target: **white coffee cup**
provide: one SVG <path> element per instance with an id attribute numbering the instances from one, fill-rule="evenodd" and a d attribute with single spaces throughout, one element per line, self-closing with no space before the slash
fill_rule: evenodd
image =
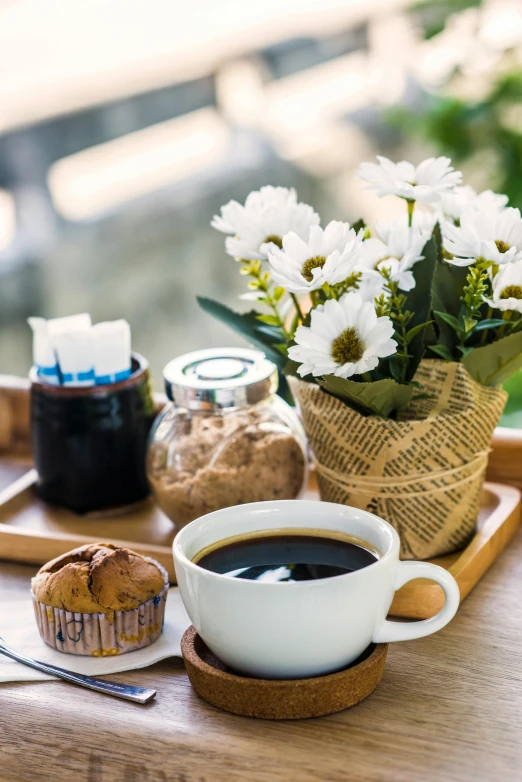
<path id="1" fill-rule="evenodd" d="M 371 513 L 343 505 L 314 501 L 289 500 L 247 504 L 224 509 L 199 518 L 182 529 L 175 538 L 173 548 L 176 573 L 181 596 L 192 623 L 208 647 L 226 664 L 237 671 L 263 678 L 299 678 L 319 675 L 341 669 L 357 659 L 370 644 L 403 641 L 422 637 L 440 630 L 454 617 L 459 604 L 459 588 L 453 577 L 442 568 L 429 563 L 399 560 L 399 537 L 391 525 Z M 204 548 L 231 537 L 264 530 L 296 529 L 333 530 L 365 541 L 379 552 L 381 558 L 364 568 L 332 578 L 298 582 L 268 583 L 235 578 L 206 570 L 192 561 Z M 386 620 L 395 591 L 407 582 L 417 578 L 430 579 L 440 584 L 445 594 L 445 604 L 438 614 L 427 620 L 405 623 Z"/>

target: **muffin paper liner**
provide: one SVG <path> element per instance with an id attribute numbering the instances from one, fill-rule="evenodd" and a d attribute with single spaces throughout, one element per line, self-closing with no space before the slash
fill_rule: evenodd
<path id="1" fill-rule="evenodd" d="M 102 657 L 119 655 L 145 647 L 155 642 L 162 633 L 165 609 L 169 586 L 168 575 L 164 569 L 152 559 L 147 559 L 160 569 L 165 579 L 165 586 L 158 595 L 132 610 L 111 612 L 112 614 L 75 612 L 49 606 L 39 601 L 32 595 L 36 619 L 40 634 L 45 643 L 58 651 L 70 654 L 98 657 Z"/>

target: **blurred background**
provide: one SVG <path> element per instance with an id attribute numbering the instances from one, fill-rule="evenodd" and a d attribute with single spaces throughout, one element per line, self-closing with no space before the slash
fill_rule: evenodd
<path id="1" fill-rule="evenodd" d="M 243 201 L 249 191 L 265 184 L 292 186 L 321 213 L 323 220 L 373 218 L 396 203 L 377 202 L 353 176 L 360 162 L 379 154 L 417 162 L 432 154 L 448 154 L 473 186 L 508 193 L 512 205 L 522 207 L 522 0 L 433 0 L 413 4 L 404 0 L 219 0 L 0 0 L 0 372 L 25 375 L 31 362 L 31 335 L 25 319 L 31 315 L 54 317 L 88 310 L 95 321 L 125 317 L 131 322 L 134 348 L 149 357 L 157 389 L 161 387 L 161 370 L 166 361 L 181 352 L 213 345 L 239 344 L 237 337 L 198 309 L 195 294 L 208 295 L 239 309 L 244 283 L 233 260 L 224 254 L 224 236 L 210 229 L 211 216 L 231 197 Z M 504 424 L 522 426 L 522 378 L 514 378 Z"/>

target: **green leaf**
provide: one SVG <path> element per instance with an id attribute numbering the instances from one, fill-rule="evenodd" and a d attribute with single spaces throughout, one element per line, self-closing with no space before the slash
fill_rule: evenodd
<path id="1" fill-rule="evenodd" d="M 503 325 L 507 322 L 502 319 L 486 319 L 479 322 L 475 327 L 474 331 L 479 331 L 492 328 L 496 328 Z"/>
<path id="2" fill-rule="evenodd" d="M 465 284 L 468 271 L 467 267 L 460 267 L 452 265 L 445 261 L 439 255 L 433 280 L 433 307 L 438 333 L 438 343 L 445 347 L 452 357 L 457 358 L 456 348 L 459 339 L 454 327 L 444 320 L 440 313 L 449 314 L 458 320 L 461 307 L 460 297 Z M 435 228 L 434 234 L 440 236 L 440 229 L 438 224 Z"/>
<path id="3" fill-rule="evenodd" d="M 452 355 L 446 346 L 442 344 L 437 345 L 431 345 L 430 350 L 438 355 L 442 358 L 448 361 L 452 361 L 454 360 Z"/>
<path id="4" fill-rule="evenodd" d="M 429 321 L 426 323 L 422 323 L 412 328 L 408 331 L 406 335 L 407 343 L 409 344 L 413 338 L 434 321 Z"/>
<path id="5" fill-rule="evenodd" d="M 279 384 L 277 392 L 277 395 L 283 399 L 291 406 L 295 406 L 295 402 L 293 397 L 286 377 L 282 370 L 278 368 L 278 374 Z"/>
<path id="6" fill-rule="evenodd" d="M 272 295 L 275 302 L 278 302 L 283 296 L 286 290 L 282 287 L 280 286 L 275 288 Z"/>
<path id="7" fill-rule="evenodd" d="M 319 383 L 324 390 L 346 402 L 351 407 L 359 412 L 387 417 L 392 413 L 407 406 L 412 398 L 414 387 L 410 385 L 400 384 L 389 378 L 368 383 L 341 378 L 331 375 L 318 379 Z"/>
<path id="8" fill-rule="evenodd" d="M 360 219 L 356 221 L 351 226 L 356 233 L 357 233 L 366 227 L 366 223 L 364 219 Z"/>
<path id="9" fill-rule="evenodd" d="M 445 312 L 438 311 L 434 311 L 434 315 L 441 319 L 446 323 L 452 327 L 456 332 L 460 332 L 460 327 L 458 319 L 454 316 L 449 313 Z"/>
<path id="10" fill-rule="evenodd" d="M 284 370 L 284 374 L 287 376 L 301 377 L 298 373 L 298 369 L 301 365 L 299 363 L 289 359 L 287 359 Z M 309 375 L 302 379 L 311 382 L 316 382 L 316 380 L 313 376 Z"/>
<path id="11" fill-rule="evenodd" d="M 474 331 L 477 324 L 477 320 L 474 320 L 476 319 L 465 316 L 464 317 L 464 326 L 466 334 L 470 333 L 468 332 Z"/>
<path id="12" fill-rule="evenodd" d="M 261 322 L 269 325 L 278 326 L 280 322 L 279 319 L 272 315 L 258 314 L 256 316 L 257 320 Z"/>
<path id="13" fill-rule="evenodd" d="M 462 359 L 463 364 L 474 379 L 486 386 L 494 386 L 503 384 L 522 367 L 522 331 L 514 334 L 507 336 L 488 345 L 474 348 L 469 354 Z"/>
<path id="14" fill-rule="evenodd" d="M 415 264 L 412 270 L 415 281 L 415 287 L 406 294 L 405 310 L 410 310 L 414 315 L 410 323 L 410 331 L 417 326 L 421 327 L 408 345 L 408 351 L 412 357 L 408 362 L 405 380 L 410 381 L 413 377 L 423 356 L 426 349 L 424 339 L 427 323 L 431 320 L 432 284 L 437 262 L 437 249 L 435 241 L 432 237 L 424 247 L 422 253 L 425 259 Z"/>
<path id="15" fill-rule="evenodd" d="M 285 336 L 280 328 L 263 323 L 258 320 L 258 313 L 252 310 L 246 313 L 237 313 L 226 306 L 209 298 L 197 297 L 197 301 L 202 309 L 241 335 L 250 343 L 265 353 L 268 359 L 274 362 L 282 371 L 288 360 L 281 353 L 278 346 L 285 342 Z"/>
<path id="16" fill-rule="evenodd" d="M 395 381 L 400 382 L 401 380 L 401 371 L 402 365 L 396 354 L 390 357 L 388 363 L 389 373 Z"/>

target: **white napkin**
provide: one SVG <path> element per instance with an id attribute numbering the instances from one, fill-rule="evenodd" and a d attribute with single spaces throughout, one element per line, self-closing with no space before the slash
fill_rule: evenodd
<path id="1" fill-rule="evenodd" d="M 79 673 L 94 676 L 114 673 L 146 667 L 166 658 L 174 656 L 181 656 L 180 643 L 183 633 L 190 624 L 177 587 L 171 587 L 168 592 L 163 633 L 157 641 L 148 647 L 119 656 L 95 658 L 61 653 L 46 645 L 41 639 L 37 627 L 31 598 L 23 598 L 3 607 L 8 610 L 8 621 L 5 625 L 0 619 L 0 636 L 15 650 L 35 659 Z M 11 660 L 0 653 L 0 682 L 49 680 L 55 678 Z"/>

